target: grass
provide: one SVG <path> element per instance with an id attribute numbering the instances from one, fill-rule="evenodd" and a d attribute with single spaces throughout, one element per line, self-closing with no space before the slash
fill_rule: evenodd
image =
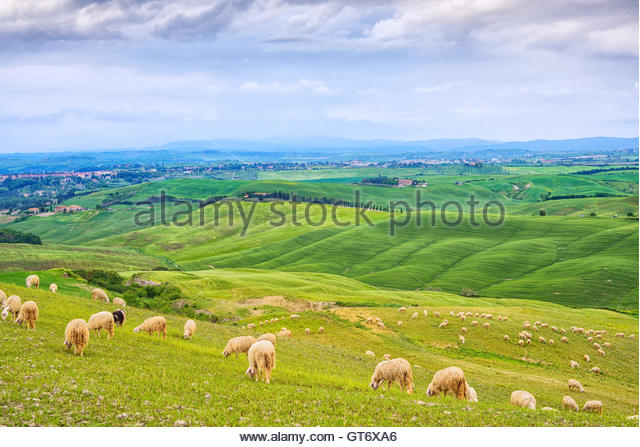
<path id="1" fill-rule="evenodd" d="M 450 326 L 444 330 L 436 328 L 440 320 L 432 317 L 413 320 L 393 308 L 348 307 L 325 311 L 299 312 L 302 318 L 269 324 L 265 330 L 274 331 L 284 325 L 293 331 L 293 339 L 277 341 L 277 365 L 271 385 L 252 382 L 245 375 L 246 357 L 224 359 L 220 354 L 228 338 L 245 333 L 238 325 L 265 319 L 264 310 L 281 317 L 291 312 L 282 309 L 258 308 L 241 321 L 224 324 L 200 323 L 193 341 L 184 341 L 180 335 L 184 319 L 168 314 L 169 330 L 167 340 L 131 332 L 150 312 L 128 307 L 125 328 L 118 328 L 112 340 L 92 336 L 83 358 L 68 353 L 61 343 L 65 325 L 72 318 L 84 318 L 106 307 L 87 298 L 68 294 L 64 284 L 56 295 L 0 282 L 0 289 L 39 302 L 40 316 L 35 333 L 5 321 L 0 324 L 0 341 L 4 360 L 0 369 L 0 425 L 110 426 L 117 425 L 169 426 L 182 419 L 190 425 L 276 426 L 311 425 L 336 426 L 519 426 L 541 426 L 638 425 L 625 417 L 638 412 L 638 340 L 616 339 L 611 335 L 618 331 L 637 332 L 637 319 L 601 310 L 571 310 L 556 305 L 526 301 L 480 300 L 457 298 L 456 304 L 421 305 L 416 309 L 442 312 L 467 310 L 509 315 L 508 323 L 493 321 L 491 329 L 470 328 L 465 345 L 458 345 L 457 336 L 462 323 L 449 316 Z M 612 346 L 606 358 L 597 357 L 584 337 L 569 334 L 570 343 L 551 346 L 534 343 L 524 352 L 514 341 L 522 319 L 543 321 L 568 328 L 571 324 L 607 329 Z M 600 399 L 605 405 L 604 415 L 517 409 L 508 405 L 509 394 L 516 389 L 527 389 L 537 397 L 538 407 L 549 406 L 559 409 L 562 395 L 567 394 L 566 381 L 573 376 L 587 388 L 585 394 L 571 393 L 581 405 L 587 399 Z M 416 393 L 411 396 L 400 393 L 398 387 L 376 392 L 367 389 L 371 372 L 383 353 L 407 358 L 413 366 Z M 479 394 L 480 404 L 426 397 L 426 386 L 435 370 L 453 364 L 460 366 Z M 568 359 L 580 359 L 587 352 L 604 372 L 600 377 L 587 372 L 586 364 L 578 371 L 569 370 Z M 361 323 L 367 315 L 381 316 L 389 328 L 380 331 Z M 513 334 L 510 343 L 501 340 L 504 333 Z M 365 349 L 374 350 L 376 358 L 364 356 Z M 395 326 L 395 319 L 406 320 L 402 329 Z M 304 327 L 312 328 L 313 335 L 304 336 Z M 319 326 L 325 327 L 325 334 L 316 333 Z"/>

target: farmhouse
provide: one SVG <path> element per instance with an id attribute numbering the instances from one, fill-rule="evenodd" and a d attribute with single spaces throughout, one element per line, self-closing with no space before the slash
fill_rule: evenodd
<path id="1" fill-rule="evenodd" d="M 71 205 L 69 206 L 59 205 L 55 207 L 55 212 L 58 213 L 70 213 L 74 212 L 83 211 L 86 209 L 78 205 Z"/>
<path id="2" fill-rule="evenodd" d="M 413 183 L 414 182 L 410 179 L 398 179 L 398 183 L 397 187 L 404 187 L 411 186 Z"/>

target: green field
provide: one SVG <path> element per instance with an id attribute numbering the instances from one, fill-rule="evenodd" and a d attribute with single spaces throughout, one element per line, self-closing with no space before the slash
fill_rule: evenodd
<path id="1" fill-rule="evenodd" d="M 638 425 L 627 417 L 638 413 L 638 171 L 614 171 L 589 174 L 571 174 L 591 167 L 489 168 L 441 171 L 367 168 L 258 172 L 269 180 L 172 179 L 95 192 L 66 201 L 89 209 L 68 215 L 34 216 L 4 226 L 40 236 L 44 245 L 0 244 L 0 289 L 37 301 L 41 313 L 36 333 L 7 322 L 0 322 L 3 361 L 0 370 L 0 425 L 128 425 L 170 426 L 180 419 L 190 425 L 301 426 L 565 426 Z M 92 285 L 65 269 L 117 271 L 125 281 L 135 276 L 174 287 L 181 296 L 162 307 L 142 301 L 146 309 L 128 306 L 126 328 L 117 329 L 114 340 L 92 337 L 84 359 L 66 352 L 61 342 L 67 321 L 116 307 L 90 301 Z M 228 338 L 247 333 L 243 326 L 277 317 L 281 320 L 251 333 L 292 329 L 293 338 L 277 340 L 277 366 L 270 386 L 246 378 L 246 357 L 224 359 L 221 354 Z M 480 396 L 478 404 L 426 397 L 426 388 L 435 371 L 450 365 L 460 366 Z M 416 394 L 402 394 L 396 385 L 389 391 L 366 389 L 373 370 L 384 354 L 406 358 L 413 366 Z M 371 225 L 351 206 L 328 207 L 325 221 L 320 205 L 303 202 L 312 199 L 354 201 L 357 190 L 361 201 L 382 205 L 405 200 L 402 214 L 372 209 L 365 213 Z M 570 377 L 585 385 L 585 393 L 570 393 L 580 405 L 591 398 L 604 402 L 604 414 L 569 413 L 560 407 Z M 198 208 L 199 201 L 214 197 L 243 198 L 246 193 L 296 193 L 302 204 L 241 201 Z M 154 313 L 151 309 L 165 309 L 170 331 L 166 340 L 133 333 L 132 328 Z M 542 327 L 531 345 L 521 348 L 516 341 L 524 319 L 568 329 L 569 344 L 559 343 L 561 335 Z M 379 174 L 418 179 L 428 187 L 395 188 L 357 184 L 362 178 Z M 612 343 L 600 358 L 585 337 L 569 331 L 570 326 L 608 330 L 602 341 Z M 516 389 L 527 389 L 537 397 L 538 411 L 510 407 L 509 394 Z M 494 314 L 490 329 L 477 328 L 448 314 L 460 311 Z M 499 200 L 505 208 L 504 223 L 491 226 L 481 217 L 484 203 Z M 193 341 L 181 339 L 183 321 L 197 309 L 202 311 Z M 464 213 L 458 226 L 445 225 L 457 218 L 452 206 L 441 216 L 439 208 L 447 200 L 459 201 Z M 25 277 L 37 271 L 42 281 L 41 291 L 24 288 Z M 439 209 L 416 213 L 416 192 Z M 170 199 L 163 219 L 157 199 L 163 191 Z M 384 330 L 364 323 L 369 315 L 384 319 Z M 466 202 L 471 194 L 480 202 L 473 217 Z M 496 206 L 486 216 L 493 223 L 500 217 Z M 537 343 L 539 335 L 556 340 L 554 345 Z M 54 296 L 46 290 L 52 281 L 60 286 Z M 463 324 L 468 330 L 464 345 L 458 338 Z M 443 317 L 450 319 L 447 329 L 437 328 Z M 570 370 L 569 360 L 579 361 L 581 369 Z M 352 222 L 342 227 L 331 220 L 332 210 L 339 222 Z M 599 366 L 604 374 L 589 373 L 591 366 Z M 294 312 L 302 316 L 298 321 L 285 318 Z M 142 213 L 144 225 L 137 225 L 135 215 Z M 499 314 L 510 317 L 507 322 L 496 321 Z M 111 298 L 120 294 L 107 288 Z"/>
<path id="2" fill-rule="evenodd" d="M 57 295 L 0 282 L 0 289 L 37 301 L 41 312 L 35 333 L 7 322 L 0 323 L 3 357 L 0 425 L 94 425 L 169 426 L 182 419 L 190 425 L 278 426 L 303 425 L 418 426 L 451 425 L 484 426 L 546 425 L 563 426 L 608 425 L 638 425 L 625 417 L 638 413 L 638 340 L 613 338 L 614 332 L 637 333 L 637 319 L 601 310 L 570 310 L 558 305 L 516 300 L 472 299 L 432 292 L 411 292 L 414 307 L 402 314 L 394 307 L 339 307 L 321 311 L 306 311 L 287 301 L 264 307 L 248 300 L 248 313 L 244 319 L 222 324 L 200 323 L 192 342 L 181 339 L 184 318 L 166 315 L 170 327 L 167 340 L 131 332 L 150 312 L 128 307 L 126 325 L 110 340 L 92 336 L 83 358 L 67 352 L 62 343 L 65 324 L 72 318 L 87 318 L 94 312 L 115 307 L 91 302 L 89 295 L 67 294 L 68 286 L 63 282 Z M 276 331 L 283 325 L 293 331 L 292 339 L 278 339 L 277 362 L 271 385 L 253 382 L 245 376 L 246 356 L 223 358 L 220 353 L 229 337 L 247 333 L 239 326 L 277 316 L 286 319 L 267 325 L 264 331 Z M 568 329 L 570 325 L 607 329 L 605 340 L 612 342 L 605 358 L 599 357 L 583 336 L 569 333 L 569 344 L 533 344 L 522 350 L 516 341 L 522 320 L 539 320 Z M 479 394 L 479 404 L 427 397 L 424 391 L 434 371 L 449 365 L 459 365 Z M 412 363 L 416 389 L 413 395 L 402 394 L 396 384 L 391 390 L 368 391 L 369 377 L 383 353 L 406 358 Z M 468 327 L 465 344 L 459 344 L 458 335 L 463 323 L 450 316 L 448 329 L 438 329 L 439 318 L 422 316 L 422 310 L 439 311 L 446 317 L 449 311 L 493 312 L 494 316 L 490 329 Z M 570 393 L 580 405 L 590 398 L 604 403 L 604 415 L 562 411 L 560 399 Z M 527 389 L 537 397 L 538 411 L 509 407 L 509 394 L 516 389 Z M 567 392 L 566 380 L 576 377 L 586 389 L 585 393 Z M 366 316 L 379 316 L 388 327 L 380 330 L 364 323 Z M 281 282 L 277 289 L 296 296 L 300 284 Z M 388 303 L 406 301 L 408 297 L 378 290 Z M 568 363 L 574 358 L 582 365 L 579 370 L 570 370 Z M 600 376 L 587 371 L 595 364 L 604 372 Z M 290 308 L 302 316 L 300 320 L 289 320 Z M 408 316 L 415 308 L 421 316 L 413 321 Z M 508 322 L 496 322 L 497 314 L 510 317 Z M 546 339 L 559 335 L 541 328 Z M 581 360 L 585 352 L 592 356 L 590 364 Z M 363 355 L 365 350 L 375 351 L 376 358 Z M 560 411 L 539 411 L 545 405 Z M 312 329 L 312 335 L 303 335 L 306 327 Z M 503 341 L 504 334 L 511 334 L 510 342 Z M 316 333 L 319 326 L 326 328 L 323 334 Z M 402 329 L 394 322 L 404 320 Z M 257 391 L 263 398 L 255 400 Z"/>

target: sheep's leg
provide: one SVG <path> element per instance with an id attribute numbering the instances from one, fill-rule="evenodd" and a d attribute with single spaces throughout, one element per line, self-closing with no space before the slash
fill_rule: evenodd
<path id="1" fill-rule="evenodd" d="M 390 390 L 391 382 L 390 380 L 387 381 L 388 385 L 388 392 Z"/>
<path id="2" fill-rule="evenodd" d="M 235 353 L 236 357 L 237 359 L 238 357 L 238 352 Z"/>

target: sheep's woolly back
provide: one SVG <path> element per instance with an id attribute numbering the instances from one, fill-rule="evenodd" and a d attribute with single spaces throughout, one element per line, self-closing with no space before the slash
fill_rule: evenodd
<path id="1" fill-rule="evenodd" d="M 102 301 L 108 303 L 110 302 L 108 297 L 105 291 L 99 288 L 96 288 L 92 290 L 91 294 L 93 301 L 98 301 L 96 300 Z"/>
<path id="2" fill-rule="evenodd" d="M 246 373 L 257 381 L 259 373 L 262 373 L 266 383 L 270 383 L 270 379 L 272 370 L 275 369 L 276 361 L 276 354 L 274 345 L 269 340 L 260 340 L 262 341 L 257 341 L 251 345 L 248 351 L 248 357 L 249 367 Z"/>
<path id="3" fill-rule="evenodd" d="M 568 382 L 568 389 L 570 390 L 574 389 L 579 391 L 580 392 L 584 392 L 584 389 L 580 382 L 574 379 L 569 379 Z"/>
<path id="4" fill-rule="evenodd" d="M 603 405 L 602 402 L 595 400 L 591 400 L 586 402 L 585 403 L 582 410 L 583 411 L 590 411 L 595 412 L 602 413 L 602 409 Z"/>
<path id="5" fill-rule="evenodd" d="M 58 288 L 57 284 L 53 283 L 51 283 L 49 287 L 50 292 L 55 293 L 57 292 Z"/>
<path id="6" fill-rule="evenodd" d="M 194 320 L 190 319 L 188 320 L 187 320 L 184 326 L 184 337 L 185 339 L 189 339 L 192 337 L 196 330 L 196 323 Z"/>
<path id="7" fill-rule="evenodd" d="M 92 315 L 91 316 L 88 321 L 88 326 L 90 331 L 96 331 L 99 336 L 102 329 L 106 330 L 108 334 L 108 338 L 111 338 L 114 334 L 114 325 L 115 327 L 114 317 L 112 313 L 107 311 L 102 311 Z"/>
<path id="8" fill-rule="evenodd" d="M 229 340 L 227 344 L 222 353 L 226 357 L 234 353 L 238 356 L 238 353 L 248 352 L 250 348 L 257 340 L 252 336 L 238 336 L 240 337 L 235 337 Z"/>
<path id="9" fill-rule="evenodd" d="M 29 275 L 26 279 L 26 287 L 30 288 L 32 287 L 39 288 L 40 279 L 39 279 L 38 275 Z"/>
<path id="10" fill-rule="evenodd" d="M 18 317 L 15 323 L 21 324 L 25 321 L 30 329 L 35 329 L 35 322 L 37 319 L 39 314 L 39 310 L 37 304 L 33 301 L 28 301 L 21 305 Z"/>
<path id="11" fill-rule="evenodd" d="M 266 340 L 271 342 L 274 346 L 275 348 L 276 344 L 276 336 L 272 333 L 266 333 L 261 335 L 257 338 L 257 342 L 258 341 Z"/>
<path id="12" fill-rule="evenodd" d="M 18 316 L 22 304 L 20 296 L 14 295 L 10 295 L 5 301 L 5 305 L 4 309 L 2 313 L 2 320 L 6 319 L 7 315 L 11 314 L 14 319 Z"/>
<path id="13" fill-rule="evenodd" d="M 139 326 L 134 329 L 134 333 L 142 331 L 151 334 L 154 332 L 158 332 L 158 333 L 163 335 L 163 338 L 167 339 L 166 338 L 167 323 L 165 318 L 161 316 L 155 316 L 147 319 Z"/>
<path id="14" fill-rule="evenodd" d="M 467 385 L 467 391 L 465 396 L 467 401 L 476 403 L 478 402 L 478 398 L 477 393 L 473 387 L 471 387 L 467 382 L 466 387 Z"/>
<path id="15" fill-rule="evenodd" d="M 5 305 L 6 299 L 7 301 L 7 296 L 5 292 L 1 290 L 0 291 L 0 307 L 2 307 L 2 309 Z"/>
<path id="16" fill-rule="evenodd" d="M 126 303 L 122 298 L 118 297 L 117 297 L 113 299 L 113 304 L 118 306 L 125 307 L 126 307 Z"/>
<path id="17" fill-rule="evenodd" d="M 530 393 L 526 391 L 522 390 L 517 390 L 512 393 L 510 399 L 510 405 L 518 406 L 535 410 L 536 408 L 536 401 L 534 396 Z"/>
<path id="18" fill-rule="evenodd" d="M 562 399 L 562 403 L 564 407 L 572 411 L 579 411 L 579 407 L 575 401 L 571 396 L 565 395 Z"/>
<path id="19" fill-rule="evenodd" d="M 83 355 L 83 351 L 89 340 L 89 330 L 87 322 L 81 319 L 74 319 L 66 325 L 65 334 L 65 339 L 64 343 L 68 349 L 72 346 L 74 346 L 74 352 L 78 355 Z"/>
<path id="20" fill-rule="evenodd" d="M 428 387 L 427 392 L 427 396 L 439 396 L 442 392 L 445 396 L 449 391 L 459 399 L 465 399 L 467 392 L 467 383 L 463 372 L 460 368 L 452 366 L 436 372 L 431 382 Z"/>
<path id="21" fill-rule="evenodd" d="M 389 387 L 394 381 L 400 384 L 402 391 L 406 390 L 408 394 L 412 394 L 414 387 L 411 366 L 407 360 L 400 358 L 395 358 L 397 359 L 383 361 L 377 364 L 371 379 L 370 387 L 375 390 L 385 381 L 387 381 Z"/>

